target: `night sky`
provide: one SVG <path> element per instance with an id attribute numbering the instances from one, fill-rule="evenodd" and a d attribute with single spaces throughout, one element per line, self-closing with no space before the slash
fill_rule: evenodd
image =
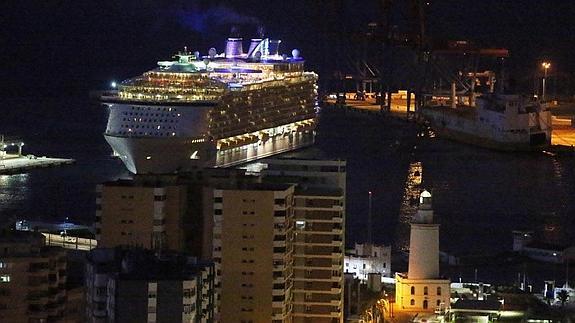
<path id="1" fill-rule="evenodd" d="M 255 36 L 257 26 L 264 25 L 267 36 L 283 39 L 285 51 L 298 47 L 308 62 L 308 68 L 326 75 L 334 68 L 334 52 L 338 47 L 324 35 L 364 30 L 368 22 L 379 20 L 378 1 L 356 0 L 342 1 L 326 0 L 208 1 L 180 0 L 170 1 L 136 0 L 100 1 L 79 0 L 49 1 L 27 0 L 10 0 L 2 2 L 0 13 L 2 27 L 0 32 L 2 80 L 0 84 L 3 95 L 58 95 L 72 93 L 85 93 L 91 89 L 104 88 L 112 79 L 119 80 L 135 75 L 154 67 L 157 60 L 168 59 L 176 51 L 186 45 L 203 53 L 213 46 L 223 51 L 224 40 L 233 24 L 238 26 L 245 39 Z M 552 73 L 570 77 L 575 71 L 575 60 L 571 58 L 575 50 L 575 2 L 563 0 L 479 0 L 432 0 L 426 9 L 428 35 L 434 39 L 471 39 L 484 46 L 510 48 L 512 56 L 509 63 L 516 78 L 532 76 L 537 70 L 541 60 L 546 59 L 553 63 Z M 394 16 L 394 23 L 404 24 L 404 16 L 399 9 Z M 353 45 L 342 42 L 345 48 Z M 565 89 L 572 95 L 573 89 Z"/>

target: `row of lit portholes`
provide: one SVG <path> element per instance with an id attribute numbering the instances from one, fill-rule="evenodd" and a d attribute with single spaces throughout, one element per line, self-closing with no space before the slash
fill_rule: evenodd
<path id="1" fill-rule="evenodd" d="M 153 110 L 160 111 L 177 111 L 177 109 L 175 108 L 160 108 L 142 107 L 138 107 L 132 106 L 131 109 L 134 110 L 155 111 Z"/>
<path id="2" fill-rule="evenodd" d="M 148 116 L 152 117 L 156 116 L 157 117 L 167 117 L 169 118 L 170 116 L 174 118 L 177 116 L 179 117 L 180 116 L 179 112 L 176 116 L 176 114 L 162 113 L 143 113 L 135 112 L 123 112 L 123 115 L 138 116 L 144 116 L 148 117 Z"/>
<path id="3" fill-rule="evenodd" d="M 151 133 L 145 132 L 125 131 L 121 131 L 117 133 L 120 135 L 135 135 L 152 136 L 159 137 L 170 136 L 174 136 L 177 134 L 174 132 L 149 132 Z"/>
<path id="4" fill-rule="evenodd" d="M 127 118 L 123 118 L 123 121 L 131 121 L 138 122 L 139 119 L 139 122 L 161 122 L 178 123 L 178 120 L 173 121 L 175 120 L 159 119 L 147 119 Z"/>
<path id="5" fill-rule="evenodd" d="M 147 129 L 159 129 L 157 130 L 164 129 L 171 129 L 175 130 L 177 128 L 174 126 L 161 126 L 139 125 L 133 125 L 123 124 L 122 123 L 121 128 L 136 129 L 142 128 L 142 129 L 146 128 Z"/>

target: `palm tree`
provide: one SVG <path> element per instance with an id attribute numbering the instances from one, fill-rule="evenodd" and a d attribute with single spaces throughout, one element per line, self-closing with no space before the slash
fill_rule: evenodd
<path id="1" fill-rule="evenodd" d="M 569 298 L 569 294 L 568 294 L 567 290 L 563 289 L 557 295 L 558 299 L 561 301 L 561 305 L 564 306 L 564 305 L 568 299 Z"/>

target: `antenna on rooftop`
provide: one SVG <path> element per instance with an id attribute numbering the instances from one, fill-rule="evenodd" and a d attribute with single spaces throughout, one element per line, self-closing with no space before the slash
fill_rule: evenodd
<path id="1" fill-rule="evenodd" d="M 372 245 L 372 193 L 370 190 L 368 193 L 369 197 L 368 212 L 368 216 L 367 239 L 367 243 L 370 245 Z"/>

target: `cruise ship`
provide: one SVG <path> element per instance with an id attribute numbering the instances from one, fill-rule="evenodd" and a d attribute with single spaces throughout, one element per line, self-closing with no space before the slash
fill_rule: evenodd
<path id="1" fill-rule="evenodd" d="M 156 68 L 118 84 L 116 91 L 105 93 L 100 99 L 110 112 L 104 137 L 131 173 L 171 173 L 185 171 L 200 167 L 228 167 L 310 145 L 314 142 L 317 108 L 317 73 L 304 71 L 304 61 L 297 49 L 291 50 L 291 55 L 281 54 L 279 50 L 281 41 L 267 38 L 246 40 L 247 52 L 242 38 L 228 38 L 223 52 L 219 53 L 215 48 L 210 48 L 206 55 L 189 51 L 185 48 L 169 61 L 159 61 Z"/>
<path id="2" fill-rule="evenodd" d="M 487 93 L 476 97 L 474 105 L 456 105 L 453 97 L 451 107 L 435 103 L 423 107 L 421 113 L 434 131 L 441 137 L 491 149 L 507 151 L 531 151 L 544 149 L 551 144 L 551 113 L 536 99 L 520 95 Z"/>

